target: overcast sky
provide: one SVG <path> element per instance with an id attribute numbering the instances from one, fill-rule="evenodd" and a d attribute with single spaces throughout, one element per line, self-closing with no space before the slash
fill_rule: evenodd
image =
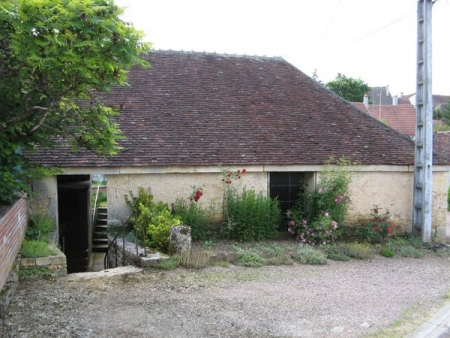
<path id="1" fill-rule="evenodd" d="M 326 83 L 334 79 L 338 72 L 353 78 L 360 78 L 371 86 L 383 86 L 388 85 L 393 95 L 414 93 L 416 89 L 417 0 L 229 0 L 114 0 L 120 7 L 127 7 L 123 19 L 134 23 L 135 28 L 146 31 L 146 41 L 153 42 L 153 49 L 215 52 L 226 54 L 280 56 L 309 76 L 316 70 L 319 79 Z M 433 94 L 450 95 L 450 0 L 438 0 L 433 7 Z"/>

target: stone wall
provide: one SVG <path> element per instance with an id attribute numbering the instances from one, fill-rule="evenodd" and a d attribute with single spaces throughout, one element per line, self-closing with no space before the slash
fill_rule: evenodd
<path id="1" fill-rule="evenodd" d="M 58 277 L 67 275 L 67 263 L 66 256 L 55 246 L 51 246 L 51 248 L 56 254 L 52 256 L 41 257 L 33 258 L 20 258 L 20 269 L 47 268 L 51 271 L 53 276 Z"/>
<path id="2" fill-rule="evenodd" d="M 0 220 L 0 291 L 3 288 L 23 242 L 27 228 L 28 220 L 28 204 L 26 198 L 21 198 L 12 205 L 6 212 Z"/>

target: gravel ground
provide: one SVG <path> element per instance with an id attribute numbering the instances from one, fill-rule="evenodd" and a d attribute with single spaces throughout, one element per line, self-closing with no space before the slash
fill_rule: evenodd
<path id="1" fill-rule="evenodd" d="M 450 256 L 428 255 L 422 259 L 377 257 L 370 261 L 329 262 L 323 266 L 315 266 L 295 264 L 291 266 L 270 266 L 261 268 L 227 267 L 211 267 L 199 270 L 176 269 L 171 271 L 143 270 L 116 271 L 70 275 L 63 278 L 28 278 L 22 281 L 8 310 L 8 315 L 0 326 L 0 337 L 347 337 L 359 337 L 376 334 L 376 337 L 403 337 L 423 323 L 444 304 L 444 298 L 450 296 Z"/>

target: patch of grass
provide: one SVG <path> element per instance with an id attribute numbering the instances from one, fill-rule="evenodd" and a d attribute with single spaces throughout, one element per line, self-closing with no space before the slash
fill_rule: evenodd
<path id="1" fill-rule="evenodd" d="M 156 269 L 165 270 L 171 270 L 175 269 L 179 267 L 179 256 L 173 256 L 169 258 L 161 260 L 155 267 Z"/>
<path id="2" fill-rule="evenodd" d="M 267 259 L 267 265 L 274 265 L 278 266 L 283 265 L 293 265 L 294 262 L 293 261 L 289 255 L 285 254 L 277 254 L 268 258 Z"/>
<path id="3" fill-rule="evenodd" d="M 56 255 L 56 252 L 48 246 L 48 243 L 41 241 L 29 240 L 25 240 L 22 245 L 21 252 L 22 257 L 27 258 L 34 258 L 41 257 L 52 256 Z"/>
<path id="4" fill-rule="evenodd" d="M 240 266 L 251 267 L 261 267 L 265 265 L 267 265 L 267 260 L 262 257 L 259 254 L 251 252 L 246 252 L 240 257 L 236 259 L 233 263 Z"/>
<path id="5" fill-rule="evenodd" d="M 216 266 L 226 268 L 230 267 L 229 266 L 229 262 L 225 260 L 219 260 L 221 261 L 216 261 L 211 264 L 212 266 Z"/>
<path id="6" fill-rule="evenodd" d="M 33 267 L 35 268 L 21 269 L 20 269 L 18 273 L 20 279 L 21 278 L 33 276 L 39 277 L 44 276 L 51 276 L 53 271 L 46 267 Z"/>
<path id="7" fill-rule="evenodd" d="M 369 245 L 365 243 L 348 243 L 342 247 L 343 251 L 344 254 L 352 258 L 364 260 L 368 260 L 372 259 L 375 255 L 375 250 Z"/>
<path id="8" fill-rule="evenodd" d="M 395 253 L 394 250 L 388 247 L 384 247 L 386 248 L 382 248 L 380 252 L 381 255 L 388 258 L 394 257 Z"/>
<path id="9" fill-rule="evenodd" d="M 210 258 L 210 254 L 206 251 L 182 251 L 179 257 L 179 265 L 186 268 L 192 268 L 199 269 L 208 266 Z"/>
<path id="10" fill-rule="evenodd" d="M 336 248 L 331 248 L 333 249 L 326 250 L 327 258 L 331 260 L 338 261 L 349 261 L 350 259 L 350 257 L 349 257 L 342 252 Z"/>
<path id="11" fill-rule="evenodd" d="M 327 263 L 327 259 L 326 255 L 322 252 L 313 248 L 310 246 L 304 245 L 306 246 L 302 246 L 298 247 L 297 251 L 293 254 L 293 259 L 303 264 L 319 265 L 323 265 Z"/>
<path id="12" fill-rule="evenodd" d="M 407 245 L 402 245 L 404 246 L 399 246 L 396 251 L 400 256 L 404 257 L 419 258 L 423 258 L 424 254 L 423 250 Z"/>

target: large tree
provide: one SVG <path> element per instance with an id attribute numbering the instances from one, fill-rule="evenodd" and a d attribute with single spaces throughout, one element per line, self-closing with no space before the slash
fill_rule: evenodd
<path id="1" fill-rule="evenodd" d="M 327 83 L 326 86 L 328 88 L 345 99 L 352 102 L 362 102 L 365 93 L 368 93 L 370 88 L 367 83 L 360 79 L 354 79 L 346 76 L 340 73 L 339 72 L 337 76 L 334 80 Z"/>
<path id="2" fill-rule="evenodd" d="M 134 65 L 145 67 L 151 66 L 139 54 L 150 51 L 150 45 L 142 41 L 143 33 L 134 29 L 132 25 L 121 20 L 122 9 L 116 6 L 112 0 L 0 0 L 0 201 L 11 201 L 15 190 L 24 188 L 28 178 L 36 174 L 20 154 L 21 150 L 31 151 L 40 146 L 52 146 L 55 138 L 69 142 L 75 147 L 82 146 L 92 149 L 101 155 L 111 155 L 117 151 L 120 131 L 113 118 L 118 112 L 104 105 L 96 94 L 109 90 L 112 85 L 125 85 L 127 71 Z"/>

